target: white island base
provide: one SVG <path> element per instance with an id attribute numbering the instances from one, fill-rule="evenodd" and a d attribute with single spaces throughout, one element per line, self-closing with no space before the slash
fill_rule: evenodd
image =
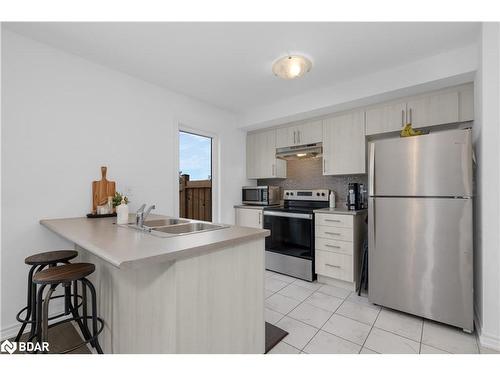
<path id="1" fill-rule="evenodd" d="M 78 246 L 79 261 L 94 263 L 97 270 L 88 278 L 94 283 L 97 292 L 99 316 L 105 321 L 105 329 L 98 338 L 105 353 L 265 353 L 264 296 L 264 237 L 207 252 L 202 252 L 197 256 L 154 264 L 143 265 L 136 268 L 119 268 Z"/>

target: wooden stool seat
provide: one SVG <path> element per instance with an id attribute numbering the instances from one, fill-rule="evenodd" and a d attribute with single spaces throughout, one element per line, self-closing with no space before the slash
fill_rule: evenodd
<path id="1" fill-rule="evenodd" d="M 78 252 L 73 250 L 59 250 L 57 251 L 52 251 L 35 254 L 26 258 L 25 260 L 25 264 L 30 265 L 44 265 L 55 264 L 59 262 L 66 262 L 74 258 L 78 255 Z"/>
<path id="2" fill-rule="evenodd" d="M 95 268 L 95 265 L 90 263 L 73 263 L 70 264 L 49 268 L 36 273 L 33 277 L 33 283 L 44 285 L 49 284 L 67 283 L 78 280 L 84 278 L 94 272 Z"/>

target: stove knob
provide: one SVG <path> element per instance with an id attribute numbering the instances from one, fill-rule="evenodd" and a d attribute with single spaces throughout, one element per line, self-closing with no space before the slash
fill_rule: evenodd
<path id="1" fill-rule="evenodd" d="M 289 192 L 286 192 L 287 197 L 289 194 Z"/>
<path id="2" fill-rule="evenodd" d="M 320 195 L 325 196 L 325 193 L 324 192 Z"/>
<path id="3" fill-rule="evenodd" d="M 295 194 L 292 192 L 289 194 L 293 196 Z"/>
<path id="4" fill-rule="evenodd" d="M 316 193 L 317 196 L 321 196 L 320 195 L 319 191 L 318 193 Z"/>

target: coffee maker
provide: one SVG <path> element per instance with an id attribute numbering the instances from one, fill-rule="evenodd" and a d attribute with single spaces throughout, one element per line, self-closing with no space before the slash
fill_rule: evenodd
<path id="1" fill-rule="evenodd" d="M 359 210 L 365 208 L 366 202 L 365 204 L 366 196 L 366 190 L 364 184 L 354 183 L 348 183 L 347 202 L 347 206 L 348 210 Z"/>

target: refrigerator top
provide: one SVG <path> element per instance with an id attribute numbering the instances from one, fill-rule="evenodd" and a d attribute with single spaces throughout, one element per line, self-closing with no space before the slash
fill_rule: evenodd
<path id="1" fill-rule="evenodd" d="M 426 135 L 403 138 L 396 138 L 369 142 L 369 196 L 411 197 L 462 197 L 466 198 L 472 196 L 472 144 L 471 129 L 455 130 L 437 132 Z"/>

